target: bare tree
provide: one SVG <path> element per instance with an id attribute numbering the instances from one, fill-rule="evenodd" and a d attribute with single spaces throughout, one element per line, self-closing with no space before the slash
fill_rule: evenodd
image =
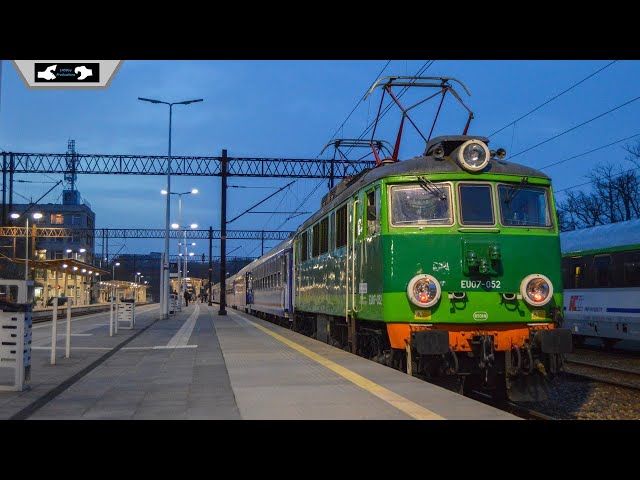
<path id="1" fill-rule="evenodd" d="M 559 227 L 563 231 L 584 228 L 597 225 L 630 220 L 634 218 L 640 218 L 640 178 L 638 170 L 640 170 L 640 141 L 633 145 L 628 145 L 624 147 L 628 154 L 626 160 L 637 167 L 629 169 L 622 165 L 615 166 L 610 163 L 600 164 L 589 172 L 587 176 L 591 181 L 591 193 L 570 191 L 564 201 L 558 204 Z"/>
<path id="2" fill-rule="evenodd" d="M 571 230 L 600 225 L 607 223 L 605 211 L 606 205 L 601 196 L 594 193 L 586 194 L 582 191 L 578 192 L 570 191 L 567 196 L 567 199 L 559 204 L 558 209 L 559 216 L 563 219 L 560 225 L 561 230 Z"/>
<path id="3" fill-rule="evenodd" d="M 626 160 L 632 163 L 638 167 L 640 167 L 640 141 L 638 141 L 634 144 L 629 144 L 625 145 L 624 150 L 628 152 L 628 155 L 626 156 Z"/>

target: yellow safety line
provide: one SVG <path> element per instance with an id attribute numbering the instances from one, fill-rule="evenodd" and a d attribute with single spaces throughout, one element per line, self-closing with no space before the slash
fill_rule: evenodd
<path id="1" fill-rule="evenodd" d="M 246 322 L 320 364 L 336 373 L 351 382 L 386 402 L 394 407 L 417 420 L 443 420 L 447 419 L 431 411 L 360 375 L 282 336 L 266 328 L 241 316 Z"/>

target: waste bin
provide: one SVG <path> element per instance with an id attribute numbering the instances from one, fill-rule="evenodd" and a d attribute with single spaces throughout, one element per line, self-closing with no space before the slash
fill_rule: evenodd
<path id="1" fill-rule="evenodd" d="M 34 282 L 30 280 L 0 280 L 0 391 L 22 391 L 30 386 L 31 356 L 32 330 L 32 313 L 34 293 Z"/>

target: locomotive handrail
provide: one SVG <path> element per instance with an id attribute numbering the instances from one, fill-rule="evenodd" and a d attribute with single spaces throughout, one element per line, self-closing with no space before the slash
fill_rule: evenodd
<path id="1" fill-rule="evenodd" d="M 356 252 L 355 243 L 356 237 L 360 234 L 357 231 L 358 220 L 359 220 L 357 213 L 358 213 L 357 207 L 360 203 L 359 198 L 353 202 L 352 206 L 353 212 L 353 216 L 352 243 L 351 247 L 352 249 L 352 293 L 351 291 L 352 299 L 352 310 L 355 314 L 359 311 L 356 305 L 355 280 L 355 258 Z"/>

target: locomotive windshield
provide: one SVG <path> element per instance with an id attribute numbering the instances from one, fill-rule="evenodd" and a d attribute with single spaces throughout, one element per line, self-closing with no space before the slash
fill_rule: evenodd
<path id="1" fill-rule="evenodd" d="M 527 186 L 517 186 L 499 185 L 498 190 L 500 205 L 501 221 L 504 226 L 521 226 L 544 227 L 551 226 L 551 219 L 549 213 L 547 194 L 547 189 Z"/>
<path id="2" fill-rule="evenodd" d="M 430 188 L 425 185 L 393 186 L 391 190 L 392 225 L 410 225 L 414 224 L 427 225 L 452 225 L 453 221 L 451 205 L 451 189 L 449 184 L 432 183 Z"/>
<path id="3" fill-rule="evenodd" d="M 461 217 L 460 222 L 463 225 L 470 225 L 487 226 L 495 224 L 494 218 L 491 188 L 491 184 L 463 183 L 459 183 L 459 197 Z"/>

